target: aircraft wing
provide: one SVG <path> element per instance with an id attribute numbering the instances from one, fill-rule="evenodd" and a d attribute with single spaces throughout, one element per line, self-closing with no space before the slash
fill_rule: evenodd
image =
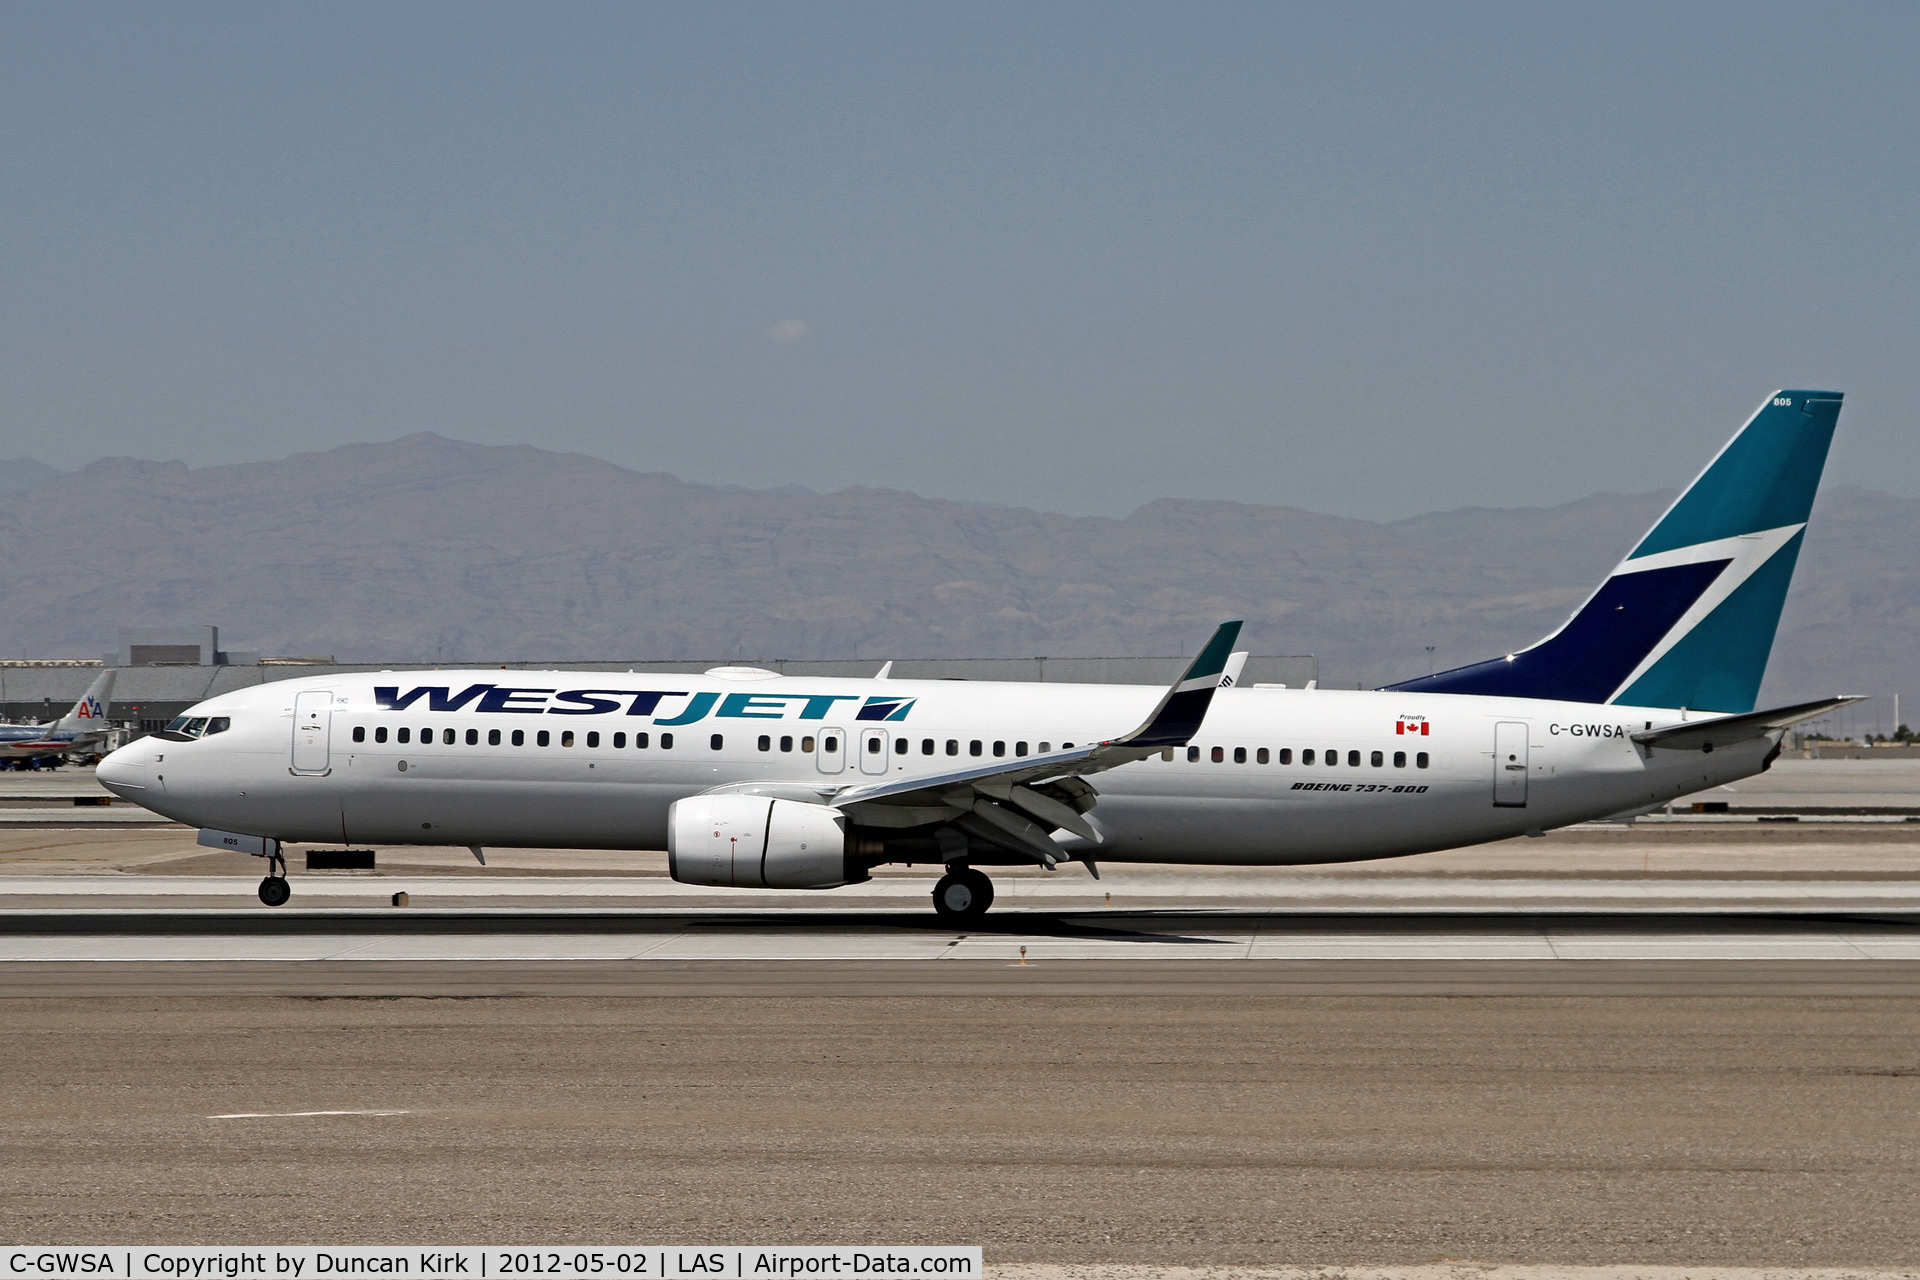
<path id="1" fill-rule="evenodd" d="M 1146 758 L 1165 749 L 1185 746 L 1201 725 L 1216 690 L 1222 686 L 1242 622 L 1223 623 L 1180 678 L 1173 683 L 1145 721 L 1126 735 L 1084 747 L 1001 761 L 937 775 L 850 786 L 835 793 L 827 802 L 863 824 L 898 828 L 946 822 L 990 842 L 1029 856 L 1049 868 L 1072 857 L 1052 839 L 1051 831 L 1062 828 L 1097 844 L 1104 836 L 1086 814 L 1097 802 L 1097 792 L 1082 777 Z"/>
<path id="2" fill-rule="evenodd" d="M 1866 699 L 1863 695 L 1844 695 L 1803 704 L 1672 725 L 1630 734 L 1633 740 L 1645 746 L 1681 750 L 1707 750 L 1761 737 L 1804 720 L 1815 718 L 1843 706 Z"/>

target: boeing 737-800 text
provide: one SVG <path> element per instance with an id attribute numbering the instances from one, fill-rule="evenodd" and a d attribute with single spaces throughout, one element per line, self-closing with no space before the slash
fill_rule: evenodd
<path id="1" fill-rule="evenodd" d="M 701 676 L 488 670 L 322 676 L 274 683 L 216 697 L 100 764 L 103 784 L 159 813 L 203 828 L 202 841 L 268 857 L 262 900 L 287 901 L 282 842 L 407 843 L 488 846 L 667 849 L 674 879 L 708 886 L 823 890 L 864 881 L 880 863 L 944 865 L 933 903 L 944 917 L 976 919 L 993 897 L 983 866 L 1117 862 L 1258 865 L 1327 863 L 1401 856 L 1489 841 L 1638 809 L 1765 770 L 1789 725 L 1842 705 L 1844 697 L 1755 713 L 1756 697 L 1841 403 L 1839 393 L 1790 390 L 1772 396 L 1564 626 L 1529 649 L 1373 691 L 1222 687 L 1240 624 L 1223 624 L 1172 688 L 785 677 L 757 669 L 717 668 Z"/>

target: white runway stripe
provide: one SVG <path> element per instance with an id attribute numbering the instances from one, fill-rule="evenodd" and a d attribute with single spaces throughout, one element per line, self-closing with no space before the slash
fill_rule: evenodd
<path id="1" fill-rule="evenodd" d="M 413 1114 L 407 1110 L 322 1110 L 273 1113 L 232 1113 L 209 1116 L 208 1119 L 221 1120 L 269 1118 L 292 1118 L 346 1116 L 370 1116 L 381 1117 Z"/>

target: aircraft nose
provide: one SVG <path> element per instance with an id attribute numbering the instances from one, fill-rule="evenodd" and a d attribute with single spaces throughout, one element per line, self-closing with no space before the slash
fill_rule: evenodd
<path id="1" fill-rule="evenodd" d="M 116 750 L 101 760 L 96 769 L 96 779 L 103 786 L 124 798 L 136 798 L 147 790 L 151 777 L 151 772 L 142 759 L 141 743 L 133 743 Z"/>

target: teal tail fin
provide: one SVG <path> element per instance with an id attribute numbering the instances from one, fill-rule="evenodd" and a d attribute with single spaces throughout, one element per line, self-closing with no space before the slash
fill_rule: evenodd
<path id="1" fill-rule="evenodd" d="M 1562 629 L 1522 652 L 1387 687 L 1407 691 L 1470 693 L 1732 712 L 1753 710 L 1841 406 L 1841 393 L 1784 389 L 1770 397 Z"/>

